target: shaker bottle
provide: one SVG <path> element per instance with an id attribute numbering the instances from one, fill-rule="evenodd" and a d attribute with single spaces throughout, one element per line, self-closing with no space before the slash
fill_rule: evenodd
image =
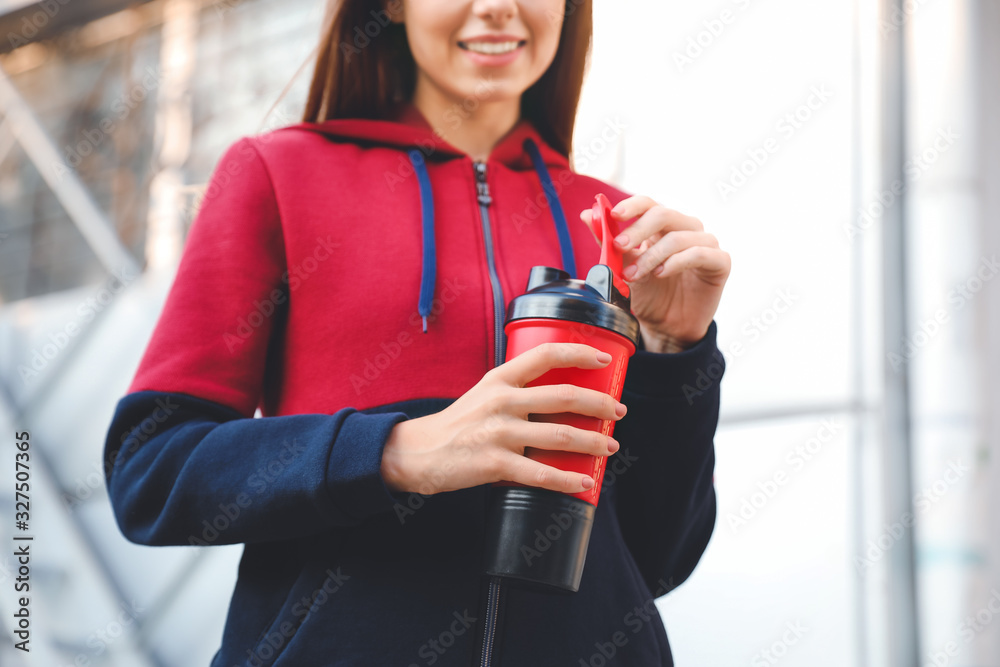
<path id="1" fill-rule="evenodd" d="M 585 343 L 610 354 L 613 360 L 602 369 L 554 368 L 528 385 L 569 384 L 604 392 L 620 400 L 629 356 L 635 353 L 639 332 L 638 320 L 630 312 L 629 288 L 621 277 L 622 255 L 613 242 L 619 231 L 610 214 L 610 201 L 602 194 L 598 194 L 593 209 L 593 225 L 601 237 L 601 261 L 590 269 L 585 280 L 573 279 L 564 270 L 538 265 L 531 269 L 525 293 L 513 299 L 508 308 L 505 330 L 508 339 L 506 361 L 544 342 Z M 529 587 L 576 593 L 580 584 L 607 458 L 573 452 L 536 449 L 526 442 L 525 456 L 560 469 L 588 474 L 594 481 L 593 487 L 579 493 L 567 494 L 511 482 L 498 482 L 492 485 L 488 504 L 485 554 L 486 574 L 516 579 Z M 531 420 L 561 423 L 611 436 L 615 422 L 573 413 L 531 414 Z"/>

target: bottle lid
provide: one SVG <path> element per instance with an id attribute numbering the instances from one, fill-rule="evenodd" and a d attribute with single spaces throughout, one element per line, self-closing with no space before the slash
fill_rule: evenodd
<path id="1" fill-rule="evenodd" d="M 614 284 L 622 295 L 630 298 L 630 288 L 622 276 L 623 262 L 622 251 L 615 245 L 614 240 L 620 232 L 618 225 L 612 218 L 610 202 L 603 193 L 598 193 L 595 198 L 595 202 L 592 209 L 592 217 L 593 225 L 600 235 L 601 249 L 600 263 L 610 267 L 614 278 Z"/>
<path id="2" fill-rule="evenodd" d="M 525 293 L 511 300 L 507 313 L 507 322 L 530 318 L 543 318 L 567 320 L 604 328 L 624 336 L 638 346 L 639 324 L 631 312 L 629 288 L 621 277 L 622 261 L 621 252 L 612 246 L 618 230 L 617 225 L 611 220 L 609 202 L 603 194 L 598 194 L 594 207 L 595 223 L 599 222 L 603 237 L 601 261 L 590 269 L 585 280 L 573 279 L 566 271 L 546 266 L 536 266 L 531 269 Z"/>

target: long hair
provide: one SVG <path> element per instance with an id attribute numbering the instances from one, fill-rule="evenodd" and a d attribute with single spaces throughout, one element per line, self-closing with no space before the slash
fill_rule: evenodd
<path id="1" fill-rule="evenodd" d="M 327 10 L 304 114 L 303 121 L 317 123 L 336 118 L 384 118 L 393 105 L 411 99 L 415 88 L 417 67 L 409 47 L 404 25 L 390 22 L 380 0 L 331 0 Z M 576 115 L 592 39 L 592 17 L 591 0 L 567 0 L 558 48 L 552 63 L 543 75 L 523 93 L 520 107 L 521 117 L 529 120 L 548 144 L 569 158 Z"/>

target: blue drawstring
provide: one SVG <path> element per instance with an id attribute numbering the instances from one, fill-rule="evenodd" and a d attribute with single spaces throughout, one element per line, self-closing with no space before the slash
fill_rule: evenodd
<path id="1" fill-rule="evenodd" d="M 532 139 L 528 138 L 524 140 L 524 146 L 528 151 L 540 180 L 557 230 L 562 258 L 563 269 L 570 274 L 570 278 L 577 278 L 577 273 L 571 239 L 563 210 L 549 173 L 537 146 Z"/>
<path id="2" fill-rule="evenodd" d="M 422 268 L 418 312 L 422 316 L 423 332 L 427 333 L 427 317 L 431 312 L 436 276 L 436 254 L 434 228 L 434 218 L 433 195 L 424 157 L 419 150 L 410 150 L 409 156 L 419 182 L 422 223 Z"/>
<path id="3" fill-rule="evenodd" d="M 427 333 L 427 317 L 431 314 L 436 276 L 436 255 L 433 194 L 424 156 L 419 150 L 414 149 L 407 152 L 418 179 L 421 207 L 422 249 L 422 265 L 418 311 L 422 318 L 423 332 Z M 543 188 L 556 228 L 560 246 L 563 267 L 574 279 L 577 275 L 572 243 L 563 209 L 546 166 L 534 141 L 529 138 L 525 140 L 524 146 L 528 151 Z"/>

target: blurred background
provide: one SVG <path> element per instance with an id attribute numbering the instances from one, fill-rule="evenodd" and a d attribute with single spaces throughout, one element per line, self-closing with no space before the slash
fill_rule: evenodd
<path id="1" fill-rule="evenodd" d="M 574 142 L 576 169 L 701 218 L 733 257 L 733 270 L 717 319 L 727 366 L 717 447 L 718 520 L 711 544 L 689 582 L 658 601 L 679 665 L 1000 666 L 1000 348 L 1000 263 L 1000 3 L 995 0 L 710 0 L 596 0 L 593 54 Z M 0 626 L 9 638 L 13 628 L 13 433 L 28 430 L 32 445 L 32 649 L 29 656 L 0 641 L 0 666 L 206 666 L 218 646 L 242 548 L 146 548 L 127 543 L 114 524 L 101 472 L 102 444 L 115 404 L 128 385 L 162 305 L 202 188 L 224 149 L 240 137 L 298 122 L 324 5 L 320 0 L 0 0 L 0 419 L 3 434 L 0 501 Z"/>

